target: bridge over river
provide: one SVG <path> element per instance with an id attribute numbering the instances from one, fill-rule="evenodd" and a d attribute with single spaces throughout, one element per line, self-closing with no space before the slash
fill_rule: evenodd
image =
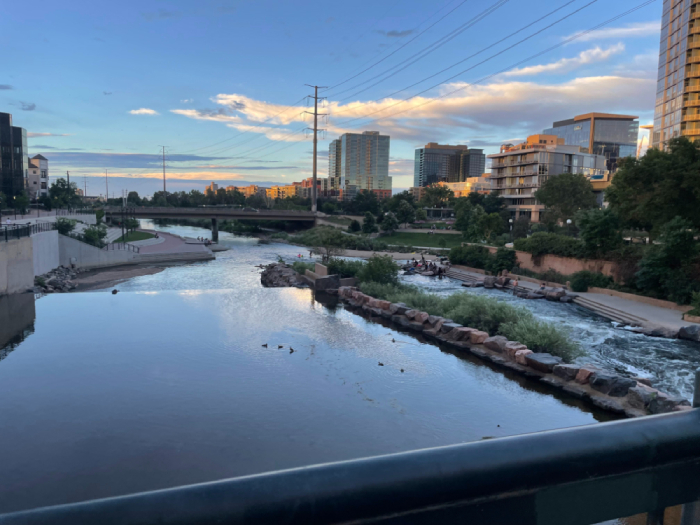
<path id="1" fill-rule="evenodd" d="M 316 218 L 325 214 L 307 211 L 269 210 L 256 210 L 251 208 L 217 207 L 180 208 L 176 207 L 129 207 L 125 209 L 118 207 L 105 207 L 105 219 L 120 218 L 124 212 L 129 217 L 155 219 L 180 219 L 184 218 L 211 219 L 212 223 L 212 240 L 218 241 L 218 221 L 227 219 L 244 220 L 278 220 L 315 223 Z"/>

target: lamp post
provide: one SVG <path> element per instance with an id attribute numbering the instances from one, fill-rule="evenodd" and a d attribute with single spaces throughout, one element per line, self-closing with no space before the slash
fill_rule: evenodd
<path id="1" fill-rule="evenodd" d="M 15 222 L 17 219 L 17 215 L 16 200 L 16 196 L 13 196 L 13 205 L 15 218 Z"/>
<path id="2" fill-rule="evenodd" d="M 514 222 L 512 218 L 510 220 L 509 218 L 510 234 L 510 239 L 512 243 L 513 241 L 513 222 Z"/>
<path id="3" fill-rule="evenodd" d="M 567 219 L 566 223 L 567 225 L 567 234 L 571 235 L 570 234 L 570 227 L 572 223 L 572 221 L 571 219 Z"/>

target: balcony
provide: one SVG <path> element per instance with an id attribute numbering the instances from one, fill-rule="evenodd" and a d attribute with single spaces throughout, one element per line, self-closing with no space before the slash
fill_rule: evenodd
<path id="1" fill-rule="evenodd" d="M 681 119 L 681 122 L 695 122 L 700 121 L 700 113 L 695 113 L 691 114 L 683 115 Z"/>

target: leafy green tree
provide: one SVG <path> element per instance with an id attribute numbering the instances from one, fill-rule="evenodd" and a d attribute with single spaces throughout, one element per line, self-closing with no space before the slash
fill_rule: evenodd
<path id="1" fill-rule="evenodd" d="M 530 225 L 530 222 L 527 216 L 522 215 L 514 221 L 512 231 L 513 239 L 518 239 L 527 237 Z"/>
<path id="2" fill-rule="evenodd" d="M 47 195 L 43 195 L 45 196 L 40 197 L 38 201 L 44 208 L 45 210 L 50 211 L 52 208 L 52 203 L 51 198 Z"/>
<path id="3" fill-rule="evenodd" d="M 690 302 L 693 292 L 700 290 L 700 285 L 697 280 L 698 244 L 695 239 L 698 232 L 693 228 L 690 220 L 677 216 L 660 228 L 659 244 L 650 247 L 639 264 L 639 270 L 636 275 L 636 286 L 642 291 L 683 304 Z"/>
<path id="4" fill-rule="evenodd" d="M 545 211 L 544 222 L 552 224 L 559 222 L 564 222 L 568 219 L 573 219 L 575 213 L 581 210 L 597 208 L 597 201 L 590 182 L 583 174 L 564 173 L 559 175 L 550 176 L 535 194 L 536 199 L 547 208 Z"/>
<path id="5" fill-rule="evenodd" d="M 501 216 L 497 213 L 493 213 L 487 214 L 484 210 L 484 214 L 479 218 L 478 226 L 479 230 L 478 235 L 481 239 L 485 239 L 489 241 L 495 236 L 500 235 L 504 229 L 504 222 Z"/>
<path id="6" fill-rule="evenodd" d="M 616 213 L 610 209 L 592 209 L 580 211 L 576 214 L 575 219 L 576 224 L 579 229 L 579 236 L 584 243 L 587 253 L 592 257 L 601 257 L 618 248 L 622 245 L 622 236 L 620 230 L 620 222 Z"/>
<path id="7" fill-rule="evenodd" d="M 324 202 L 322 206 L 321 207 L 321 211 L 326 214 L 332 214 L 337 212 L 337 206 L 335 203 L 329 202 Z"/>
<path id="8" fill-rule="evenodd" d="M 129 218 L 125 220 L 125 228 L 129 231 L 134 231 L 140 227 L 140 223 L 137 219 Z"/>
<path id="9" fill-rule="evenodd" d="M 399 223 L 396 217 L 393 213 L 389 212 L 385 215 L 381 225 L 381 229 L 385 232 L 390 234 L 394 232 L 399 227 Z"/>
<path id="10" fill-rule="evenodd" d="M 360 231 L 361 230 L 361 226 L 359 222 L 358 221 L 353 219 L 349 225 L 348 227 L 348 231 L 352 233 L 356 233 Z"/>
<path id="11" fill-rule="evenodd" d="M 374 192 L 367 190 L 361 190 L 350 203 L 351 211 L 355 213 L 364 213 L 369 212 L 376 216 L 379 213 L 380 205 L 378 198 Z"/>
<path id="12" fill-rule="evenodd" d="M 454 198 L 454 192 L 446 186 L 438 184 L 434 184 L 425 188 L 421 202 L 422 206 L 430 208 L 439 208 L 446 207 L 449 201 Z"/>
<path id="13" fill-rule="evenodd" d="M 414 222 L 416 219 L 416 210 L 408 201 L 404 200 L 400 202 L 398 209 L 396 213 L 396 218 L 400 224 L 406 224 Z"/>
<path id="14" fill-rule="evenodd" d="M 368 210 L 365 214 L 362 226 L 362 233 L 369 234 L 377 232 L 377 228 L 375 218 Z"/>
<path id="15" fill-rule="evenodd" d="M 127 204 L 131 206 L 141 206 L 142 204 L 142 200 L 137 191 L 130 191 L 127 196 Z"/>
<path id="16" fill-rule="evenodd" d="M 29 204 L 29 199 L 25 191 L 13 197 L 14 207 L 16 209 L 22 214 L 26 214 Z"/>
<path id="17" fill-rule="evenodd" d="M 83 241 L 94 246 L 101 248 L 105 246 L 104 240 L 107 234 L 107 228 L 103 225 L 91 225 L 86 228 L 83 233 Z"/>
<path id="18" fill-rule="evenodd" d="M 393 259 L 387 255 L 373 255 L 366 263 L 358 273 L 357 278 L 362 282 L 374 282 L 384 284 L 390 284 L 394 285 L 398 284 L 398 274 L 399 268 Z"/>
<path id="19" fill-rule="evenodd" d="M 69 235 L 74 229 L 76 224 L 76 221 L 63 218 L 58 218 L 56 222 L 56 228 L 59 234 L 65 235 Z"/>
<path id="20" fill-rule="evenodd" d="M 105 213 L 104 209 L 100 208 L 96 210 L 95 209 L 96 220 L 96 224 L 101 224 L 104 217 Z"/>
<path id="21" fill-rule="evenodd" d="M 53 207 L 64 208 L 75 207 L 80 205 L 81 199 L 77 192 L 77 186 L 74 182 L 69 184 L 65 178 L 57 178 L 51 185 L 49 189 L 49 195 L 52 201 Z"/>
<path id="22" fill-rule="evenodd" d="M 393 196 L 386 201 L 386 206 L 387 210 L 397 214 L 400 204 L 405 201 L 409 203 L 412 207 L 416 207 L 415 199 L 412 193 L 408 191 L 404 191 Z"/>
<path id="23" fill-rule="evenodd" d="M 507 205 L 505 200 L 495 191 L 494 191 L 484 197 L 482 204 L 484 211 L 488 214 L 496 213 L 500 214 L 501 212 L 505 210 Z"/>
<path id="24" fill-rule="evenodd" d="M 418 208 L 416 211 L 416 216 L 415 220 L 418 221 L 426 221 L 427 219 L 427 215 L 426 211 L 422 208 Z"/>
<path id="25" fill-rule="evenodd" d="M 652 148 L 641 159 L 625 158 L 606 192 L 606 199 L 625 225 L 650 231 L 656 236 L 662 227 L 677 216 L 688 219 L 695 228 L 700 228 L 700 151 L 698 143 L 693 143 L 686 136 L 669 140 L 667 151 Z"/>

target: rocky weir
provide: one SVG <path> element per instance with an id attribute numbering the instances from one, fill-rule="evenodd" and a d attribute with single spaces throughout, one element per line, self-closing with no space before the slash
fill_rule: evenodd
<path id="1" fill-rule="evenodd" d="M 54 293 L 61 293 L 70 292 L 79 286 L 73 281 L 81 270 L 60 266 L 59 267 L 41 276 L 35 277 L 34 293 L 43 293 L 47 294 Z"/>
<path id="2" fill-rule="evenodd" d="M 690 404 L 685 398 L 668 394 L 652 387 L 646 380 L 627 378 L 593 365 L 565 364 L 561 358 L 547 353 L 536 353 L 517 341 L 510 341 L 502 336 L 494 335 L 455 323 L 451 320 L 421 312 L 401 303 L 393 303 L 371 297 L 352 287 L 341 287 L 338 291 L 338 298 L 351 308 L 361 311 L 369 317 L 381 317 L 405 329 L 454 348 L 468 352 L 482 359 L 548 385 L 576 398 L 589 402 L 602 409 L 628 417 L 640 417 L 645 415 L 666 413 L 691 409 Z"/>
<path id="3" fill-rule="evenodd" d="M 305 283 L 300 278 L 298 273 L 292 268 L 286 264 L 281 262 L 268 264 L 267 266 L 259 266 L 264 269 L 261 273 L 261 284 L 265 287 L 305 287 Z"/>

